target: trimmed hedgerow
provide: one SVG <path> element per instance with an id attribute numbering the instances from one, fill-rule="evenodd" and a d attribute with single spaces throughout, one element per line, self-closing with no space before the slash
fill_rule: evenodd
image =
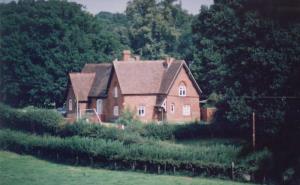
<path id="1" fill-rule="evenodd" d="M 71 137 L 63 138 L 46 135 L 42 136 L 26 134 L 21 132 L 6 129 L 4 130 L 0 130 L 0 148 L 38 155 L 44 155 L 48 157 L 64 159 L 73 159 L 77 162 L 89 162 L 93 161 L 93 163 L 102 162 L 108 162 L 134 169 L 137 168 L 155 171 L 166 169 L 166 171 L 187 171 L 194 174 L 204 174 L 210 176 L 215 176 L 230 177 L 231 173 L 231 163 L 235 157 L 232 153 L 238 148 L 230 148 L 221 145 L 216 147 L 215 146 L 195 148 L 196 147 L 184 148 L 170 144 L 157 143 L 155 144 L 135 144 L 125 145 L 124 142 L 75 136 Z M 244 167 L 237 167 L 236 172 L 240 171 L 245 172 Z"/>
<path id="2" fill-rule="evenodd" d="M 162 140 L 169 140 L 174 138 L 174 133 L 176 130 L 176 126 L 172 125 L 164 124 L 159 125 L 154 123 L 152 123 L 144 126 L 141 135 L 145 137 L 151 137 Z"/>
<path id="3" fill-rule="evenodd" d="M 35 133 L 43 134 L 44 133 L 49 133 L 53 134 L 55 133 L 59 130 L 63 123 L 63 118 L 60 114 L 53 110 L 45 109 L 41 109 L 30 107 L 23 109 L 14 109 L 8 106 L 1 104 L 0 105 L 0 120 L 1 126 L 10 128 L 19 129 Z"/>
<path id="4" fill-rule="evenodd" d="M 236 135 L 232 131 L 237 129 L 227 127 L 225 128 L 217 124 L 206 125 L 197 123 L 186 124 L 182 125 L 169 124 L 165 123 L 160 125 L 152 123 L 153 124 L 142 124 L 133 120 L 128 121 L 128 116 L 123 119 L 128 123 L 124 131 L 116 128 L 110 128 L 96 124 L 89 124 L 82 120 L 80 120 L 72 124 L 63 123 L 63 118 L 56 112 L 52 110 L 32 108 L 22 109 L 13 109 L 0 103 L 0 119 L 2 127 L 4 127 L 28 131 L 33 133 L 42 134 L 46 133 L 63 137 L 75 136 L 76 135 L 97 138 L 101 138 L 124 141 L 129 144 L 132 143 L 139 143 L 150 142 L 154 139 L 165 140 L 171 140 L 175 139 L 179 140 L 184 139 L 217 137 L 232 137 Z"/>

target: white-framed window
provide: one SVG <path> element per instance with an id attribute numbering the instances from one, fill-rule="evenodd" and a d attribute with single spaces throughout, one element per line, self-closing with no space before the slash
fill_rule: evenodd
<path id="1" fill-rule="evenodd" d="M 145 106 L 139 106 L 138 109 L 137 114 L 140 116 L 145 116 L 146 112 L 145 113 L 146 109 Z"/>
<path id="2" fill-rule="evenodd" d="M 186 96 L 186 88 L 185 84 L 181 83 L 179 87 L 179 96 Z"/>
<path id="3" fill-rule="evenodd" d="M 119 107 L 118 106 L 114 106 L 113 109 L 113 115 L 115 116 L 119 116 Z"/>
<path id="4" fill-rule="evenodd" d="M 97 99 L 96 104 L 96 110 L 98 114 L 102 114 L 103 109 L 103 105 L 101 104 L 103 104 L 103 100 L 101 99 Z"/>
<path id="5" fill-rule="evenodd" d="M 69 99 L 69 101 L 68 105 L 69 111 L 72 111 L 73 107 L 73 103 L 72 99 Z"/>
<path id="6" fill-rule="evenodd" d="M 191 108 L 190 105 L 184 105 L 183 107 L 182 114 L 185 116 L 190 116 L 191 112 Z"/>
<path id="7" fill-rule="evenodd" d="M 173 102 L 170 107 L 170 112 L 173 113 L 175 112 L 175 104 Z"/>
<path id="8" fill-rule="evenodd" d="M 118 96 L 118 87 L 116 85 L 114 88 L 114 95 L 113 93 L 114 98 L 117 98 Z"/>

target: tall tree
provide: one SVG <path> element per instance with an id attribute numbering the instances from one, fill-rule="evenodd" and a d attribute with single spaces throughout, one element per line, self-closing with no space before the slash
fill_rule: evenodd
<path id="1" fill-rule="evenodd" d="M 0 88 L 1 101 L 16 106 L 32 105 L 41 106 L 48 106 L 54 102 L 59 105 L 63 103 L 68 79 L 68 72 L 75 71 L 79 71 L 86 62 L 97 62 L 110 61 L 120 53 L 122 45 L 118 39 L 112 34 L 104 29 L 94 17 L 86 12 L 82 11 L 81 5 L 64 1 L 52 0 L 46 1 L 42 0 L 38 1 L 32 0 L 19 0 L 21 1 L 4 4 L 0 4 L 0 20 L 1 25 L 0 30 L 1 34 L 0 41 L 1 45 L 0 50 L 1 75 L 0 82 L 1 90 Z"/>
<path id="2" fill-rule="evenodd" d="M 182 36 L 187 34 L 187 32 L 191 31 L 190 28 L 192 16 L 188 15 L 186 11 L 183 10 L 179 4 L 175 4 L 176 0 L 165 0 L 158 2 L 155 0 L 134 0 L 129 2 L 126 10 L 126 14 L 128 18 L 130 24 L 129 33 L 131 45 L 136 54 L 139 54 L 147 58 L 152 58 L 154 59 L 163 57 L 167 55 L 170 55 L 181 58 L 186 58 L 184 50 L 180 51 L 179 47 L 183 46 L 184 44 L 180 46 L 179 40 L 184 40 Z M 190 41 L 187 38 L 186 41 Z"/>
<path id="3" fill-rule="evenodd" d="M 218 115 L 221 119 L 222 123 L 233 124 L 248 131 L 251 127 L 252 111 L 256 112 L 257 134 L 259 145 L 269 147 L 273 155 L 268 166 L 268 173 L 277 184 L 282 184 L 283 174 L 291 176 L 295 180 L 290 182 L 298 185 L 300 171 L 299 152 L 294 150 L 296 140 L 299 140 L 300 101 L 300 54 L 300 5 L 299 1 L 291 0 L 284 1 L 278 0 L 274 1 L 250 0 L 215 0 L 215 4 L 210 7 L 202 7 L 200 13 L 193 24 L 193 36 L 196 49 L 195 60 L 191 68 L 203 90 L 207 95 L 214 91 L 222 96 L 222 101 L 217 105 L 219 109 Z"/>
<path id="4" fill-rule="evenodd" d="M 251 97 L 280 96 L 299 96 L 299 87 L 295 85 L 295 81 L 300 82 L 296 76 L 299 71 L 299 58 L 300 28 L 299 22 L 294 22 L 289 24 L 283 25 L 276 19 L 263 16 L 259 9 L 253 9 L 251 1 L 243 0 L 236 0 L 232 1 L 222 0 L 216 0 L 214 5 L 209 8 L 202 7 L 201 12 L 193 25 L 193 30 L 197 52 L 192 69 L 198 81 L 202 86 L 205 93 L 209 94 L 214 91 L 230 99 L 235 98 L 243 99 L 246 97 Z M 231 115 L 239 116 L 239 114 L 231 114 L 228 111 L 225 116 L 229 121 L 238 120 L 240 119 Z M 236 104 L 228 104 L 229 108 L 233 111 Z M 248 106 L 243 106 L 246 110 L 251 111 Z"/>

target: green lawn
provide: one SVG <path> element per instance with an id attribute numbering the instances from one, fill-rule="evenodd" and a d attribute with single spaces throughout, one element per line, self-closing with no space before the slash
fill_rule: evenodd
<path id="1" fill-rule="evenodd" d="M 241 185 L 245 183 L 235 183 L 237 182 L 219 180 L 202 178 L 196 178 L 177 176 L 146 174 L 135 172 L 114 171 L 99 169 L 94 169 L 87 167 L 79 167 L 57 164 L 35 158 L 27 155 L 20 155 L 10 152 L 0 151 L 0 185 L 74 185 L 139 185 Z"/>

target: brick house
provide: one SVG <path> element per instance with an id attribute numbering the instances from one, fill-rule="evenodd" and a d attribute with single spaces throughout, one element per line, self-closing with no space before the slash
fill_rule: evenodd
<path id="1" fill-rule="evenodd" d="M 111 121 L 117 119 L 124 110 L 127 109 L 133 112 L 143 122 L 161 121 L 176 122 L 187 122 L 200 120 L 200 105 L 199 103 L 201 90 L 192 75 L 185 61 L 168 58 L 164 60 L 154 60 L 156 61 L 140 60 L 139 57 L 132 58 L 130 51 L 123 51 L 123 57 L 122 61 L 115 60 L 112 64 L 108 63 L 96 64 L 86 64 L 80 73 L 70 73 L 66 105 L 67 105 L 67 117 L 73 120 L 80 117 L 88 109 L 93 109 L 95 113 L 103 121 Z"/>

